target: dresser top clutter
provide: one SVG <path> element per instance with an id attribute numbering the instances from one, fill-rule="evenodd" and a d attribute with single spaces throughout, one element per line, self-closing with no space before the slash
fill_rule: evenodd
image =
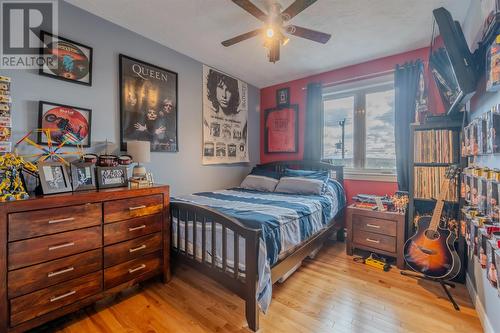
<path id="1" fill-rule="evenodd" d="M 169 185 L 154 185 L 146 188 L 115 188 L 39 196 L 34 196 L 29 199 L 0 203 L 0 332 L 23 332 L 89 305 L 99 300 L 152 277 L 161 276 L 166 283 L 170 278 L 170 248 Z"/>

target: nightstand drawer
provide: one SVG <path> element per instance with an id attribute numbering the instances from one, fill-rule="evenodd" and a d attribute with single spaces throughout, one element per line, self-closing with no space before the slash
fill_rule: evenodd
<path id="1" fill-rule="evenodd" d="M 356 229 L 379 234 L 390 236 L 396 236 L 397 232 L 397 224 L 395 221 L 380 219 L 358 215 L 353 214 L 352 221 L 353 219 L 353 227 Z"/>
<path id="2" fill-rule="evenodd" d="M 396 238 L 394 237 L 373 233 L 360 230 L 354 230 L 353 239 L 353 243 L 357 244 L 393 253 L 396 252 Z"/>

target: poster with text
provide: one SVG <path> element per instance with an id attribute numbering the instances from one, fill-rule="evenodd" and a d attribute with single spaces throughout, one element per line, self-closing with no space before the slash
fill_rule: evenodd
<path id="1" fill-rule="evenodd" d="M 135 59 L 120 54 L 120 106 L 121 128 L 121 149 L 126 151 L 126 142 L 131 140 L 146 141 L 151 142 L 151 152 L 178 152 L 177 122 L 178 82 L 178 76 L 175 72 Z"/>
<path id="2" fill-rule="evenodd" d="M 249 162 L 248 149 L 247 125 L 248 117 L 248 87 L 246 83 L 219 71 L 207 66 L 203 66 L 203 139 L 202 160 L 204 165 Z"/>

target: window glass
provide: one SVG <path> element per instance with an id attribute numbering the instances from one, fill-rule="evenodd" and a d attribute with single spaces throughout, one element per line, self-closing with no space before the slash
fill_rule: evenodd
<path id="1" fill-rule="evenodd" d="M 344 165 L 347 167 L 352 167 L 353 163 L 353 121 L 352 121 L 354 105 L 354 96 L 342 97 L 344 98 L 329 99 L 324 101 L 324 136 L 323 153 L 324 159 L 332 159 L 336 163 L 342 164 L 342 128 L 340 123 L 345 120 L 344 135 Z"/>

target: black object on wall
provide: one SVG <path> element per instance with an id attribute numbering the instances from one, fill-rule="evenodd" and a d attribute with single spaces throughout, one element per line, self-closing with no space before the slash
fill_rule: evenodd
<path id="1" fill-rule="evenodd" d="M 400 191 L 409 191 L 409 186 L 410 168 L 409 164 L 410 140 L 410 130 L 409 125 L 414 121 L 415 117 L 416 101 L 420 72 L 423 68 L 422 61 L 418 61 L 406 63 L 403 65 L 397 65 L 395 71 L 395 136 L 396 160 L 398 187 Z"/>
<path id="2" fill-rule="evenodd" d="M 307 86 L 307 95 L 306 118 L 306 124 L 304 140 L 304 160 L 314 160 L 318 161 L 322 159 L 323 129 L 323 108 L 322 83 L 309 83 Z"/>

